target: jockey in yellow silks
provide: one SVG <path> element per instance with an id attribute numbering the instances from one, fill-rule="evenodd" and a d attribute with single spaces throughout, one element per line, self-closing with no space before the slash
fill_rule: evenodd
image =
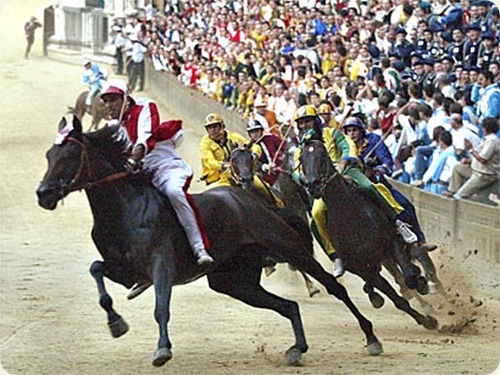
<path id="1" fill-rule="evenodd" d="M 219 113 L 210 113 L 205 120 L 205 128 L 207 133 L 202 139 L 200 144 L 202 171 L 202 175 L 201 179 L 208 185 L 217 186 L 231 186 L 231 172 L 229 166 L 229 160 L 232 149 L 241 144 L 249 143 L 243 135 L 225 129 L 224 121 Z M 256 175 L 254 175 L 253 185 L 262 196 L 271 198 L 278 206 L 283 207 L 281 199 L 274 194 L 269 186 Z M 255 160 L 260 158 L 262 151 L 258 145 L 254 144 L 251 149 Z"/>
<path id="2" fill-rule="evenodd" d="M 321 128 L 321 122 L 314 107 L 306 104 L 297 110 L 294 118 L 298 128 L 301 144 L 309 137 L 323 141 L 328 151 L 331 160 L 339 173 L 347 176 L 354 181 L 359 188 L 377 200 L 390 220 L 395 223 L 398 232 L 408 244 L 416 242 L 416 235 L 407 228 L 403 223 L 396 219 L 397 214 L 403 210 L 388 191 L 382 194 L 372 182 L 362 172 L 360 159 L 358 159 L 356 147 L 352 140 L 337 129 L 328 127 Z M 343 263 L 336 253 L 328 234 L 326 208 L 323 199 L 315 199 L 313 204 L 312 215 L 323 245 L 327 254 L 334 263 L 333 276 L 340 277 L 344 272 Z M 295 155 L 295 161 L 297 166 L 300 152 L 300 146 Z M 350 118 L 346 121 L 354 121 L 355 118 Z"/>

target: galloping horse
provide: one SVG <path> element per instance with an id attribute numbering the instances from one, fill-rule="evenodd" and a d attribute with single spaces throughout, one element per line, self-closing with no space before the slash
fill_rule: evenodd
<path id="1" fill-rule="evenodd" d="M 98 94 L 92 99 L 90 113 L 92 117 L 92 121 L 90 126 L 88 130 L 97 130 L 101 120 L 106 119 L 108 115 L 108 112 L 106 108 L 104 103 Z M 68 107 L 68 113 L 73 114 L 78 117 L 81 122 L 86 112 L 86 104 L 85 104 L 88 93 L 88 91 L 83 91 L 78 97 L 75 103 L 75 107 Z"/>
<path id="2" fill-rule="evenodd" d="M 392 258 L 398 263 L 406 277 L 406 284 L 413 285 L 421 283 L 423 278 L 418 275 L 412 282 L 408 282 L 409 275 L 415 274 L 413 270 L 414 266 L 403 249 L 402 242 L 380 208 L 366 196 L 347 184 L 342 177 L 336 170 L 323 143 L 316 140 L 310 140 L 303 145 L 299 159 L 303 174 L 304 184 L 307 192 L 314 198 L 322 198 L 327 208 L 328 216 L 328 229 L 334 246 L 348 271 L 357 275 L 367 282 L 368 287 L 374 286 L 390 298 L 398 309 L 403 310 L 414 318 L 416 322 L 428 329 L 437 329 L 438 321 L 433 316 L 424 316 L 412 308 L 406 299 L 400 297 L 388 282 L 380 273 L 382 262 Z"/>
<path id="3" fill-rule="evenodd" d="M 290 320 L 296 341 L 286 352 L 286 363 L 296 365 L 308 348 L 297 303 L 271 294 L 260 285 L 263 258 L 269 257 L 279 262 L 286 262 L 307 273 L 324 285 L 328 292 L 342 301 L 356 318 L 365 335 L 368 353 L 374 356 L 382 352 L 382 346 L 373 332 L 372 323 L 364 317 L 350 299 L 345 288 L 316 261 L 311 254 L 312 240 L 307 227 L 286 222 L 280 216 L 242 189 L 231 187 L 215 188 L 193 196 L 206 231 L 215 264 L 204 267 L 197 265 L 184 232 L 169 201 L 140 175 L 131 175 L 123 169 L 131 143 L 124 128 L 117 125 L 109 126 L 92 133 L 82 133 L 81 123 L 75 115 L 71 125 L 63 118 L 59 125 L 59 133 L 55 143 L 47 152 L 48 169 L 37 191 L 39 206 L 53 211 L 60 200 L 73 191 L 85 189 L 94 219 L 92 238 L 103 260 L 92 263 L 90 271 L 97 284 L 100 304 L 107 313 L 109 327 L 114 338 L 127 333 L 128 326 L 120 315 L 113 309 L 112 300 L 105 287 L 104 276 L 128 288 L 138 280 L 148 280 L 154 283 L 156 300 L 154 315 L 159 327 L 159 342 L 151 363 L 156 366 L 162 366 L 172 358 L 172 346 L 168 332 L 172 286 L 187 283 L 207 274 L 210 288 L 255 307 L 270 309 Z"/>
<path id="4" fill-rule="evenodd" d="M 236 186 L 240 186 L 244 189 L 250 190 L 254 190 L 253 183 L 254 175 L 255 177 L 254 168 L 255 164 L 253 155 L 250 150 L 252 142 L 250 144 L 237 146 L 230 153 L 228 162 L 230 163 L 231 177 L 232 183 Z M 297 216 L 298 214 L 298 218 L 303 220 L 303 224 L 306 228 L 308 224 L 307 214 L 303 211 L 295 209 L 295 203 L 284 201 L 286 211 L 282 211 L 282 214 Z M 309 296 L 312 297 L 320 292 L 320 290 L 313 282 L 306 273 L 299 271 L 304 279 Z M 270 206 L 271 209 L 275 204 L 275 203 L 270 196 L 264 198 Z M 270 266 L 271 272 L 274 271 L 274 266 Z"/>

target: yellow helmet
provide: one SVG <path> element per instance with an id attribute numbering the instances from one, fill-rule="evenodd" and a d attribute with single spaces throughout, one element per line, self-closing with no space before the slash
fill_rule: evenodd
<path id="1" fill-rule="evenodd" d="M 221 123 L 219 124 L 223 124 L 223 120 L 220 114 L 216 113 L 211 113 L 207 115 L 205 119 L 205 123 L 204 125 L 205 127 L 211 125 Z"/>
<path id="2" fill-rule="evenodd" d="M 300 107 L 299 107 L 295 113 L 294 120 L 295 121 L 297 121 L 304 118 L 317 116 L 317 112 L 313 105 L 304 105 Z"/>
<path id="3" fill-rule="evenodd" d="M 332 108 L 330 104 L 326 103 L 322 103 L 319 107 L 318 112 L 320 114 L 331 114 L 332 110 Z"/>

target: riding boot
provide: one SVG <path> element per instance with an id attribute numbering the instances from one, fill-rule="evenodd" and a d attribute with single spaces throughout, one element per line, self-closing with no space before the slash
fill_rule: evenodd
<path id="1" fill-rule="evenodd" d="M 200 265 L 207 263 L 213 263 L 214 261 L 214 259 L 209 255 L 205 249 L 197 249 L 195 250 L 194 251 L 194 255 L 196 256 L 197 260 L 197 264 Z"/>
<path id="2" fill-rule="evenodd" d="M 342 260 L 340 259 L 336 253 L 334 253 L 329 255 L 329 256 L 333 263 L 333 273 L 332 273 L 335 278 L 339 278 L 343 275 L 345 271 Z"/>
<path id="3" fill-rule="evenodd" d="M 87 114 L 91 114 L 91 105 L 86 105 L 86 112 Z"/>
<path id="4" fill-rule="evenodd" d="M 402 222 L 402 221 L 398 219 L 395 221 L 395 225 L 398 232 L 405 242 L 405 243 L 410 244 L 417 243 L 418 239 L 415 233 L 409 229 L 409 228 L 406 223 Z"/>

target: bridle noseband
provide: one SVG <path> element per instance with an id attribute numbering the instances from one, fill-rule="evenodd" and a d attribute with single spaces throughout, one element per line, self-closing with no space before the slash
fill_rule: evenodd
<path id="1" fill-rule="evenodd" d="M 75 175 L 67 185 L 61 184 L 61 195 L 64 195 L 65 189 L 68 194 L 74 191 L 85 190 L 101 184 L 105 183 L 128 176 L 130 173 L 129 171 L 117 172 L 101 179 L 94 180 L 90 163 L 90 158 L 88 150 L 89 144 L 85 138 L 81 141 L 73 137 L 68 137 L 67 140 L 74 143 L 80 147 L 81 151 L 80 165 Z M 81 177 L 85 170 L 87 174 L 87 182 L 78 185 L 77 182 Z"/>

